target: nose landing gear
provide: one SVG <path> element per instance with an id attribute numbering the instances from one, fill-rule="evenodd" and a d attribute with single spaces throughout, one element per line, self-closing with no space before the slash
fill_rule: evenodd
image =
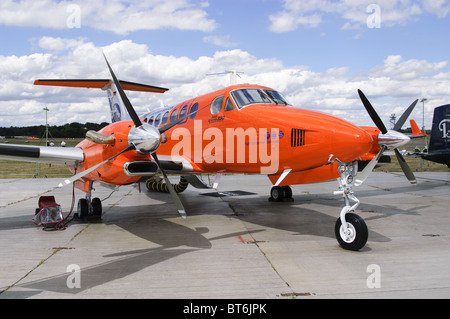
<path id="1" fill-rule="evenodd" d="M 356 161 L 351 163 L 345 163 L 339 162 L 338 165 L 339 172 L 341 176 L 338 180 L 340 190 L 333 193 L 336 195 L 343 194 L 345 206 L 342 209 L 340 215 L 335 224 L 335 235 L 337 240 L 342 248 L 349 250 L 357 251 L 364 247 L 368 238 L 368 229 L 363 219 L 359 216 L 353 213 L 359 205 L 360 201 L 356 197 L 353 192 L 354 181 L 358 171 L 358 163 Z M 351 206 L 350 201 L 356 202 Z"/>

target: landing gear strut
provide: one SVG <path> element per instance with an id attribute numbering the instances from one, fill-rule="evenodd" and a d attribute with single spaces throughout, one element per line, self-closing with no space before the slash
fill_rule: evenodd
<path id="1" fill-rule="evenodd" d="M 353 213 L 360 203 L 360 202 L 355 196 L 353 192 L 354 181 L 358 171 L 358 163 L 357 161 L 350 163 L 338 163 L 338 169 L 341 176 L 338 180 L 339 184 L 339 191 L 334 192 L 334 194 L 343 194 L 345 205 L 342 209 L 340 215 L 335 224 L 335 235 L 341 247 L 348 250 L 356 251 L 362 248 L 366 244 L 368 237 L 368 229 L 363 219 L 357 215 Z M 350 201 L 356 202 L 351 207 Z"/>
<path id="2" fill-rule="evenodd" d="M 76 215 L 79 219 L 83 219 L 90 216 L 94 216 L 98 217 L 102 215 L 102 207 L 101 200 L 98 198 L 94 198 L 91 200 L 93 185 L 93 181 L 89 181 L 89 190 L 85 198 L 83 198 L 79 199 L 77 207 L 77 211 Z"/>

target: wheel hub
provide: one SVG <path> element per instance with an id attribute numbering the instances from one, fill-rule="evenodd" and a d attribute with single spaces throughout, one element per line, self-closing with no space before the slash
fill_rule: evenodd
<path id="1" fill-rule="evenodd" d="M 350 243 L 354 241 L 356 236 L 356 232 L 354 227 L 352 224 L 348 223 L 346 228 L 343 224 L 340 228 L 340 235 L 343 241 L 347 243 Z"/>

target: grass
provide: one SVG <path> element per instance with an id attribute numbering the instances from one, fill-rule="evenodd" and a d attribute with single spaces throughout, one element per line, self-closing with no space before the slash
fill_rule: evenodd
<path id="1" fill-rule="evenodd" d="M 445 164 L 441 164 L 425 160 L 419 157 L 418 158 L 412 157 L 404 156 L 405 160 L 413 172 L 448 172 L 449 168 Z M 397 160 L 393 150 L 384 153 L 392 153 L 391 158 L 391 163 L 380 167 L 375 169 L 374 171 L 380 171 L 387 172 L 385 171 L 394 172 L 401 172 L 402 170 Z M 415 139 L 417 140 L 412 140 L 409 144 L 402 148 L 402 150 L 405 149 L 409 152 L 413 152 L 415 147 L 417 147 L 422 150 L 425 146 L 425 139 Z"/>
<path id="2" fill-rule="evenodd" d="M 66 165 L 61 165 L 22 162 L 16 161 L 0 160 L 0 178 L 39 178 L 62 177 L 67 177 L 72 176 L 72 174 Z M 22 139 L 6 139 L 0 140 L 0 143 L 45 146 L 45 139 L 38 139 L 34 140 Z M 52 138 L 51 141 L 57 146 L 61 145 L 62 140 L 66 143 L 66 147 L 74 147 L 83 139 L 72 139 Z"/>

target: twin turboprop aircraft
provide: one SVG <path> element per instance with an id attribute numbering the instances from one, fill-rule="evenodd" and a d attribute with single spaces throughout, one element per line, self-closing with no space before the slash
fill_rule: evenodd
<path id="1" fill-rule="evenodd" d="M 111 109 L 112 123 L 97 132 L 91 131 L 86 134 L 86 139 L 73 148 L 46 147 L 15 145 L 0 145 L 0 158 L 14 160 L 64 164 L 70 167 L 74 175 L 60 184 L 62 186 L 73 183 L 87 195 L 78 202 L 78 216 L 89 214 L 101 215 L 101 201 L 92 197 L 93 183 L 98 181 L 114 185 L 125 185 L 138 182 L 143 177 L 150 177 L 161 172 L 165 183 L 164 188 L 170 193 L 180 215 L 185 218 L 186 213 L 178 194 L 177 185 L 173 186 L 167 178 L 167 173 L 180 175 L 182 180 L 196 187 L 202 187 L 200 174 L 242 173 L 267 175 L 273 184 L 270 194 L 273 202 L 293 197 L 290 185 L 312 183 L 337 179 L 340 189 L 334 193 L 343 195 L 345 204 L 336 222 L 335 233 L 338 242 L 344 249 L 358 250 L 365 246 L 368 236 L 368 229 L 363 219 L 354 213 L 359 203 L 353 191 L 353 187 L 361 184 L 369 175 L 387 149 L 393 149 L 405 174 L 411 183 L 417 183 L 412 172 L 397 149 L 409 141 L 408 137 L 396 131 L 403 125 L 417 102 L 417 99 L 405 112 L 391 131 L 387 129 L 364 94 L 358 90 L 362 102 L 377 127 L 358 127 L 342 119 L 319 112 L 291 106 L 281 94 L 274 89 L 258 85 L 233 85 L 183 102 L 173 107 L 158 110 L 139 117 L 124 91 L 128 90 L 163 93 L 168 89 L 129 82 L 119 81 L 105 58 L 113 80 L 35 80 L 36 85 L 101 88 L 107 92 Z M 358 162 L 368 164 L 358 174 Z M 125 120 L 126 112 L 132 120 Z"/>

